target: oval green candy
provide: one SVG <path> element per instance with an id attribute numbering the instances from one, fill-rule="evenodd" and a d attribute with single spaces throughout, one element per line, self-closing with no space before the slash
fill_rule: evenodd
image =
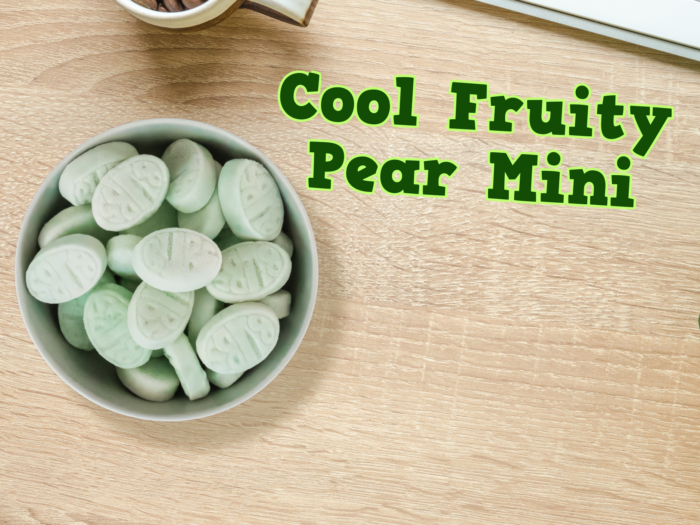
<path id="1" fill-rule="evenodd" d="M 218 185 L 221 208 L 227 223 L 233 232 L 242 239 L 272 241 L 280 234 L 284 218 L 284 207 L 277 185 L 273 177 L 262 164 L 248 159 L 236 159 L 228 162 L 224 165 L 220 174 Z"/>
<path id="2" fill-rule="evenodd" d="M 290 312 L 292 296 L 290 292 L 286 290 L 280 290 L 260 300 L 259 302 L 266 305 L 272 309 L 279 319 L 289 316 Z"/>
<path id="3" fill-rule="evenodd" d="M 195 296 L 193 309 L 188 323 L 187 334 L 191 344 L 194 348 L 196 345 L 196 340 L 201 330 L 208 321 L 226 305 L 212 296 L 205 287 L 194 292 Z"/>
<path id="4" fill-rule="evenodd" d="M 134 270 L 133 261 L 133 252 L 135 247 L 142 239 L 142 237 L 129 234 L 122 234 L 111 238 L 107 243 L 106 247 L 108 267 L 117 275 L 126 279 L 138 281 L 141 280 Z"/>
<path id="5" fill-rule="evenodd" d="M 86 205 L 74 206 L 64 209 L 48 221 L 41 230 L 38 237 L 38 243 L 41 248 L 53 241 L 62 237 L 73 234 L 82 234 L 89 235 L 96 238 L 104 244 L 111 238 L 114 237 L 115 233 L 107 231 L 98 226 L 93 216 L 91 205 L 87 204 Z"/>
<path id="6" fill-rule="evenodd" d="M 240 379 L 245 372 L 241 372 L 230 374 L 221 374 L 210 369 L 206 367 L 206 374 L 208 379 L 210 383 L 222 389 L 228 388 Z"/>
<path id="7" fill-rule="evenodd" d="M 137 155 L 121 163 L 107 173 L 99 183 L 95 191 L 92 202 L 92 211 L 97 224 L 105 230 L 118 232 L 142 223 L 155 214 L 161 206 L 168 190 L 170 179 L 168 169 L 161 159 L 150 155 Z"/>
<path id="8" fill-rule="evenodd" d="M 290 275 L 292 266 L 290 258 L 286 251 L 279 246 L 270 242 L 258 241 L 239 243 L 223 251 L 221 269 L 216 277 L 207 286 L 208 291 L 216 298 L 227 303 L 234 303 L 250 301 L 257 301 L 279 290 L 287 281 Z"/>
<path id="9" fill-rule="evenodd" d="M 42 248 L 29 265 L 26 274 L 26 282 L 28 290 L 33 297 L 42 302 L 50 304 L 60 304 L 77 298 L 89 291 L 99 280 L 104 274 L 107 264 L 107 258 L 105 248 L 96 238 L 81 234 L 72 234 L 55 240 Z"/>
<path id="10" fill-rule="evenodd" d="M 125 369 L 117 367 L 117 374 L 124 386 L 137 396 L 149 401 L 158 402 L 162 402 L 167 401 L 173 397 L 177 390 L 180 384 L 178 377 L 174 369 L 167 359 L 160 357 L 158 358 L 152 358 L 145 364 L 137 368 Z"/>
<path id="11" fill-rule="evenodd" d="M 112 142 L 97 146 L 71 161 L 62 172 L 59 182 L 59 193 L 72 204 L 77 206 L 91 203 L 96 187 L 107 172 L 128 158 L 138 155 L 138 151 L 130 144 L 123 142 Z"/>
<path id="12" fill-rule="evenodd" d="M 178 224 L 180 228 L 192 230 L 202 234 L 212 239 L 218 236 L 226 223 L 220 205 L 218 193 L 218 189 L 215 189 L 214 193 L 207 204 L 201 209 L 191 213 L 178 212 Z"/>
<path id="13" fill-rule="evenodd" d="M 120 286 L 107 283 L 89 297 L 85 307 L 84 321 L 88 336 L 98 353 L 106 360 L 117 367 L 129 369 L 138 367 L 146 363 L 151 355 L 151 351 L 137 344 L 129 332 L 127 320 L 128 307 L 132 296 L 131 292 Z"/>
<path id="14" fill-rule="evenodd" d="M 293 242 L 289 236 L 282 231 L 275 239 L 271 241 L 279 246 L 285 250 L 291 258 L 293 254 L 294 248 Z"/>
<path id="15" fill-rule="evenodd" d="M 232 374 L 245 371 L 257 365 L 267 357 L 276 345 L 279 335 L 279 320 L 271 308 L 259 303 L 243 303 L 230 306 L 217 314 L 201 330 L 196 343 L 197 353 L 206 367 L 221 374 Z"/>
<path id="16" fill-rule="evenodd" d="M 141 237 L 145 237 L 156 231 L 168 228 L 178 227 L 177 211 L 165 200 L 158 210 L 149 218 L 143 222 L 135 226 L 128 228 L 120 233 L 127 234 L 136 235 Z"/>
<path id="17" fill-rule="evenodd" d="M 81 296 L 72 300 L 58 305 L 58 316 L 59 326 L 64 337 L 72 346 L 85 351 L 93 350 L 94 348 L 86 332 L 84 321 L 84 314 L 85 306 L 91 294 L 105 284 L 115 284 L 115 278 L 111 271 L 107 269 L 96 285 L 90 290 Z"/>
<path id="18" fill-rule="evenodd" d="M 195 400 L 206 396 L 210 392 L 210 387 L 207 376 L 186 336 L 182 334 L 175 341 L 164 347 L 164 355 L 168 359 L 175 370 L 185 393 L 190 400 Z"/>
<path id="19" fill-rule="evenodd" d="M 177 210 L 184 213 L 192 213 L 204 207 L 211 198 L 217 183 L 217 170 L 215 162 L 209 151 L 202 146 L 188 139 L 180 139 L 168 146 L 162 158 L 169 170 L 171 179 L 166 198 L 169 203 Z"/>
<path id="20" fill-rule="evenodd" d="M 164 292 L 142 282 L 136 290 L 128 307 L 128 327 L 132 336 L 141 346 L 154 350 L 160 349 L 173 342 L 184 332 L 190 317 L 194 302 L 194 292 Z"/>

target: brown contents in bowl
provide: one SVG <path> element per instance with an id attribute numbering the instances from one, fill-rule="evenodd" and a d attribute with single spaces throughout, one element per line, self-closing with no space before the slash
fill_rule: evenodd
<path id="1" fill-rule="evenodd" d="M 195 8 L 206 2 L 206 0 L 132 0 L 136 3 L 149 9 L 164 12 L 177 12 Z"/>
<path id="2" fill-rule="evenodd" d="M 187 9 L 192 9 L 199 6 L 203 4 L 206 0 L 181 0 L 182 3 L 186 10 Z"/>

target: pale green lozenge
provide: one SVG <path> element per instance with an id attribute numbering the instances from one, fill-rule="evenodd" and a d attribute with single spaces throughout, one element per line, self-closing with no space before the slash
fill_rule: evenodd
<path id="1" fill-rule="evenodd" d="M 173 342 L 184 332 L 190 317 L 194 302 L 194 292 L 186 292 L 178 293 L 161 291 L 144 282 L 139 285 L 128 306 L 128 325 L 130 333 L 136 342 L 142 346 L 151 350 L 158 350 Z"/>
<path id="2" fill-rule="evenodd" d="M 42 248 L 29 265 L 26 274 L 26 284 L 31 295 L 41 302 L 52 304 L 60 304 L 79 297 L 93 288 L 105 272 L 107 260 L 106 252 L 102 243 L 93 237 L 81 234 L 72 234 L 55 240 Z"/>
<path id="3" fill-rule="evenodd" d="M 196 343 L 197 353 L 205 366 L 216 372 L 223 374 L 232 374 L 246 371 L 263 361 L 275 347 L 279 336 L 279 320 L 270 307 L 259 303 L 243 303 L 230 306 L 215 315 L 201 330 Z"/>
<path id="4" fill-rule="evenodd" d="M 77 206 L 91 203 L 96 187 L 106 173 L 123 161 L 138 154 L 136 148 L 126 142 L 113 142 L 100 145 L 84 153 L 69 163 L 62 173 L 59 182 L 59 193 L 73 205 Z"/>
<path id="5" fill-rule="evenodd" d="M 223 166 L 218 183 L 221 207 L 227 223 L 235 235 L 242 239 L 272 241 L 280 234 L 284 217 L 284 207 L 277 185 L 274 179 L 264 166 L 254 161 L 246 159 L 236 159 L 228 162 Z"/>
<path id="6" fill-rule="evenodd" d="M 101 287 L 90 296 L 85 307 L 84 320 L 87 333 L 90 340 L 99 354 L 110 363 L 121 368 L 136 368 L 146 363 L 151 355 L 151 351 L 139 345 L 132 337 L 129 330 L 127 320 L 127 313 L 132 294 L 123 287 L 113 284 L 106 284 Z"/>
<path id="7" fill-rule="evenodd" d="M 92 210 L 97 224 L 105 230 L 118 232 L 132 227 L 142 223 L 155 214 L 162 204 L 169 186 L 170 177 L 167 166 L 159 158 L 149 155 L 137 155 L 121 163 L 111 170 L 102 178 L 95 191 L 92 202 Z"/>
<path id="8" fill-rule="evenodd" d="M 233 303 L 251 301 L 258 301 L 280 289 L 287 281 L 291 272 L 291 261 L 287 252 L 277 245 L 269 242 L 259 241 L 238 243 L 222 252 L 222 263 L 221 270 L 214 280 L 207 286 L 208 291 L 216 298 L 227 303 Z"/>
<path id="9" fill-rule="evenodd" d="M 96 285 L 90 290 L 81 296 L 72 300 L 58 305 L 58 316 L 59 326 L 64 337 L 68 343 L 77 348 L 86 351 L 95 349 L 89 338 L 86 331 L 84 321 L 84 314 L 85 306 L 90 295 L 100 288 L 101 285 L 108 284 L 115 284 L 115 278 L 111 271 L 107 269 Z"/>
<path id="10" fill-rule="evenodd" d="M 179 227 L 195 231 L 204 235 L 211 239 L 217 237 L 225 225 L 225 219 L 219 202 L 218 189 L 215 189 L 214 193 L 208 203 L 201 209 L 192 213 L 188 213 L 178 212 L 178 223 Z"/>
<path id="11" fill-rule="evenodd" d="M 286 233 L 282 232 L 271 242 L 276 244 L 285 250 L 288 254 L 290 258 L 293 256 L 294 247 L 292 241 Z"/>
<path id="12" fill-rule="evenodd" d="M 90 204 L 75 206 L 64 209 L 47 222 L 41 230 L 38 237 L 38 243 L 41 248 L 53 241 L 62 237 L 73 234 L 82 234 L 89 235 L 96 238 L 104 244 L 111 238 L 114 237 L 115 233 L 106 231 L 97 225 L 92 213 L 92 209 Z"/>
<path id="13" fill-rule="evenodd" d="M 195 291 L 195 296 L 193 309 L 190 318 L 187 330 L 187 334 L 191 344 L 195 348 L 197 337 L 205 324 L 224 307 L 224 303 L 218 300 L 211 295 L 205 287 Z"/>
<path id="14" fill-rule="evenodd" d="M 215 184 L 215 189 L 213 194 L 208 203 L 201 209 L 192 213 L 177 212 L 177 226 L 181 228 L 190 229 L 203 234 L 212 239 L 216 238 L 226 226 L 225 219 L 219 203 L 218 189 Z M 216 183 L 218 186 L 218 181 L 222 166 L 220 163 L 214 160 L 215 169 Z"/>
<path id="15" fill-rule="evenodd" d="M 142 239 L 142 237 L 127 234 L 125 235 L 118 235 L 110 239 L 107 243 L 106 247 L 108 267 L 117 275 L 123 278 L 138 281 L 140 280 L 133 267 L 133 252 L 135 247 Z"/>
<path id="16" fill-rule="evenodd" d="M 209 284 L 219 273 L 222 257 L 220 249 L 211 239 L 195 231 L 179 228 L 172 228 L 152 233 L 137 244 L 133 252 L 133 264 L 137 275 L 147 283 L 160 290 L 172 292 L 187 292 L 196 290 Z"/>
<path id="17" fill-rule="evenodd" d="M 125 369 L 117 367 L 117 375 L 126 388 L 139 397 L 146 400 L 156 402 L 162 402 L 170 400 L 175 394 L 180 384 L 178 377 L 174 369 L 168 360 L 162 357 L 155 358 L 152 354 L 151 359 L 143 365 L 137 368 Z"/>
<path id="18" fill-rule="evenodd" d="M 208 379 L 210 383 L 222 389 L 228 388 L 240 379 L 245 372 L 241 372 L 232 374 L 221 374 L 210 369 L 206 367 L 206 374 Z"/>
<path id="19" fill-rule="evenodd" d="M 184 335 L 180 335 L 175 341 L 169 344 L 164 347 L 164 355 L 168 359 L 175 370 L 185 393 L 190 400 L 195 400 L 206 396 L 210 390 L 210 386 L 207 376 L 200 363 L 195 352 L 187 339 Z"/>
<path id="20" fill-rule="evenodd" d="M 122 231 L 123 234 L 130 234 L 144 237 L 156 231 L 168 228 L 178 227 L 177 212 L 167 201 L 164 201 L 158 210 L 149 218 L 145 221 L 137 225 Z"/>
<path id="21" fill-rule="evenodd" d="M 286 290 L 280 290 L 260 300 L 259 302 L 271 308 L 279 319 L 285 318 L 290 314 L 291 302 L 292 298 L 290 293 Z"/>
<path id="22" fill-rule="evenodd" d="M 216 175 L 217 171 L 214 159 L 206 148 L 188 139 L 181 139 L 169 145 L 162 157 L 170 172 L 171 182 L 167 192 L 166 199 L 174 208 L 183 213 L 192 213 L 204 207 L 211 198 L 215 188 L 217 179 Z"/>

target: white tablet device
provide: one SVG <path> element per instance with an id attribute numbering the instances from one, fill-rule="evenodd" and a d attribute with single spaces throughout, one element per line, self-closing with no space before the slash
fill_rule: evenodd
<path id="1" fill-rule="evenodd" d="M 597 33 L 693 59 L 700 60 L 700 0 L 478 0 L 478 1 Z"/>
<path id="2" fill-rule="evenodd" d="M 694 0 L 525 0 L 526 2 L 603 23 L 688 46 L 700 48 L 700 1 Z"/>

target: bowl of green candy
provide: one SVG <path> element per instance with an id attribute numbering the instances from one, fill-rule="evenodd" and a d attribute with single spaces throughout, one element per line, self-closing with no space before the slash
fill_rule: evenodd
<path id="1" fill-rule="evenodd" d="M 29 334 L 43 358 L 65 383 L 89 400 L 105 408 L 127 416 L 154 421 L 184 421 L 218 414 L 247 400 L 267 386 L 289 362 L 302 341 L 312 317 L 318 286 L 318 257 L 311 223 L 302 203 L 289 181 L 265 155 L 237 136 L 208 124 L 178 119 L 152 119 L 118 126 L 90 139 L 67 156 L 46 178 L 29 205 L 18 236 L 15 266 L 16 291 L 20 310 Z"/>

